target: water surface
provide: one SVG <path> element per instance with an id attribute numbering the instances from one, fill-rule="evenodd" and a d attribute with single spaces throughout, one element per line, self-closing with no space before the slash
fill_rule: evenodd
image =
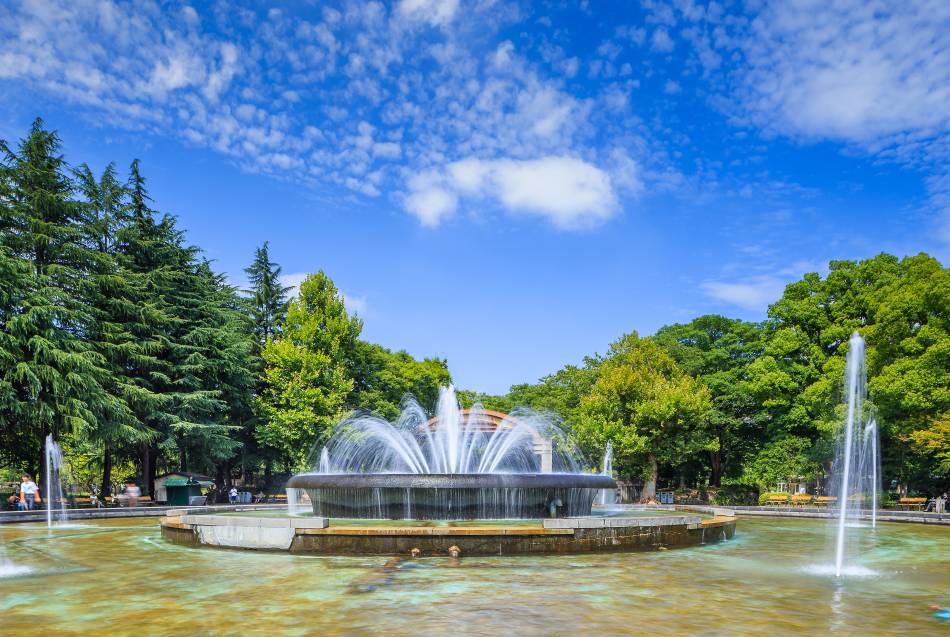
<path id="1" fill-rule="evenodd" d="M 371 557 L 323 557 L 184 547 L 167 544 L 160 537 L 156 520 L 105 520 L 48 532 L 44 525 L 27 524 L 0 526 L 7 559 L 21 574 L 0 577 L 0 635 L 218 635 L 510 635 L 768 635 L 772 637 L 828 634 L 907 635 L 950 634 L 950 625 L 935 618 L 931 605 L 950 606 L 950 527 L 884 523 L 862 535 L 862 554 L 853 576 L 837 580 L 825 568 L 834 561 L 827 520 L 768 520 L 740 518 L 735 540 L 722 544 L 656 552 L 566 556 L 400 560 Z"/>

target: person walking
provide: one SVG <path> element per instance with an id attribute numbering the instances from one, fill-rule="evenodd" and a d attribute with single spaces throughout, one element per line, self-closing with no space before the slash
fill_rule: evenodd
<path id="1" fill-rule="evenodd" d="M 21 478 L 20 495 L 21 508 L 24 510 L 33 510 L 36 504 L 40 499 L 38 487 L 29 474 L 24 474 Z"/>
<path id="2" fill-rule="evenodd" d="M 236 504 L 238 499 L 238 492 L 236 487 L 232 486 L 228 493 L 229 503 L 232 505 Z"/>

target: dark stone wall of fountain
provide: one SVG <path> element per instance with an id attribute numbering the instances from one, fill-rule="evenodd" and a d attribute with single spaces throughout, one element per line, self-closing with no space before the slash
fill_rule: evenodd
<path id="1" fill-rule="evenodd" d="M 589 516 L 593 502 L 602 489 L 613 489 L 616 481 L 606 476 L 581 474 L 303 474 L 293 477 L 288 483 L 289 488 L 304 489 L 310 498 L 314 514 L 319 517 L 373 519 L 459 520 L 482 519 L 537 519 L 551 517 L 550 506 L 555 503 L 555 517 Z"/>
<path id="2" fill-rule="evenodd" d="M 593 502 L 600 490 L 593 489 L 543 488 L 451 489 L 367 488 L 307 489 L 316 516 L 334 518 L 444 520 L 503 519 L 537 519 L 549 517 L 549 505 L 553 502 L 561 504 L 556 508 L 558 516 L 581 516 L 590 515 Z"/>

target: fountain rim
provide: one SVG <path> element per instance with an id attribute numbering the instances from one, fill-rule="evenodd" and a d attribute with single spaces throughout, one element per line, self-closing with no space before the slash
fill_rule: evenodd
<path id="1" fill-rule="evenodd" d="M 307 473 L 294 475 L 287 483 L 287 488 L 317 489 L 326 488 L 399 488 L 422 489 L 448 488 L 455 489 L 553 488 L 592 489 L 616 489 L 616 481 L 608 476 L 596 474 L 556 473 L 497 473 L 485 474 L 469 473 L 447 474 L 387 473 L 340 473 L 332 474 Z"/>

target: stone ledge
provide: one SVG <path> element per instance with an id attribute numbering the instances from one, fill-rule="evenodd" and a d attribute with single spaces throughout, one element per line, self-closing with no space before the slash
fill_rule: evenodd
<path id="1" fill-rule="evenodd" d="M 300 529 L 324 528 L 328 527 L 328 518 L 275 518 L 205 515 L 183 515 L 178 517 L 181 523 L 197 526 L 215 526 Z"/>
<path id="2" fill-rule="evenodd" d="M 657 527 L 697 524 L 701 522 L 702 518 L 698 516 L 660 516 L 656 517 L 616 517 L 566 518 L 546 519 L 542 521 L 545 529 L 589 529 L 612 528 Z"/>

